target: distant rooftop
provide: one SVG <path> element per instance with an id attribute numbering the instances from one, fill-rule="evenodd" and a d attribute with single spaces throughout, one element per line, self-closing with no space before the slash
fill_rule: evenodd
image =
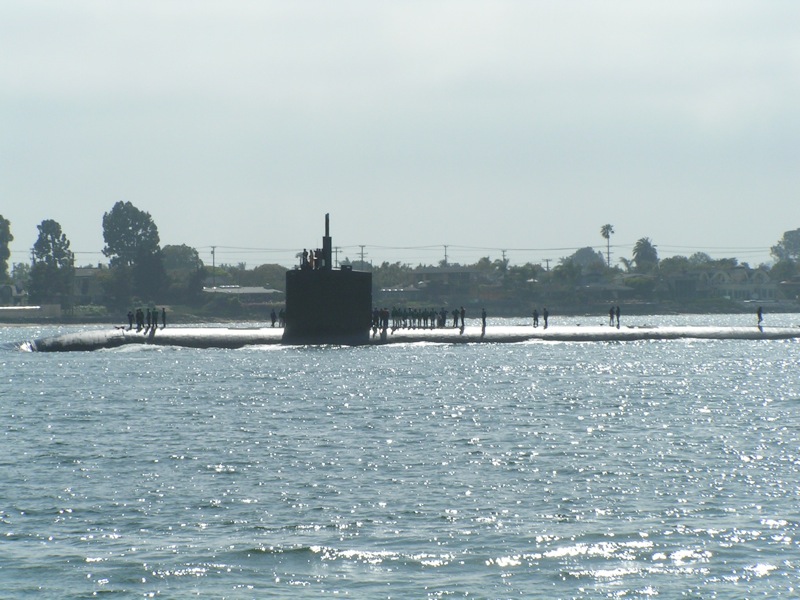
<path id="1" fill-rule="evenodd" d="M 276 289 L 258 286 L 220 285 L 222 286 L 210 287 L 205 287 L 203 290 L 204 293 L 215 293 L 231 295 L 260 295 L 283 294 L 284 292 Z"/>

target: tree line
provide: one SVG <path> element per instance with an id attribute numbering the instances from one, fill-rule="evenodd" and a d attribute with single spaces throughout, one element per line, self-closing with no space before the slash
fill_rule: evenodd
<path id="1" fill-rule="evenodd" d="M 150 214 L 128 202 L 118 201 L 102 218 L 104 246 L 101 252 L 110 262 L 100 275 L 108 309 L 125 309 L 135 303 L 172 303 L 194 305 L 202 302 L 203 281 L 212 274 L 195 249 L 185 245 L 161 245 L 158 229 Z M 714 260 L 704 253 L 659 259 L 657 247 L 650 238 L 644 237 L 635 242 L 630 258 L 620 256 L 618 265 L 611 265 L 611 238 L 614 233 L 613 225 L 605 223 L 599 231 L 605 242 L 606 255 L 588 246 L 558 260 L 554 267 L 529 263 L 512 267 L 508 261 L 483 257 L 474 264 L 464 266 L 503 287 L 505 296 L 524 296 L 530 292 L 533 283 L 545 284 L 566 294 L 582 279 L 591 276 L 608 280 L 619 274 L 650 276 L 666 276 L 716 267 L 731 267 L 739 264 L 736 258 Z M 46 219 L 37 226 L 38 236 L 31 252 L 31 263 L 9 264 L 10 253 L 9 246 L 13 239 L 10 222 L 0 214 L 0 283 L 12 281 L 27 291 L 33 303 L 59 302 L 64 308 L 71 308 L 76 264 L 70 243 L 57 220 Z M 776 262 L 769 268 L 770 278 L 780 281 L 798 277 L 800 260 L 800 228 L 786 232 L 770 251 Z M 415 272 L 423 267 L 398 262 L 373 265 L 345 259 L 342 263 L 373 272 L 373 282 L 376 289 L 414 285 Z M 282 289 L 284 268 L 277 265 L 264 265 L 248 270 L 245 265 L 223 265 L 216 268 L 221 281 L 231 281 L 241 285 L 263 285 L 269 280 L 275 288 Z M 457 267 L 461 265 L 439 263 L 439 267 Z M 642 286 L 653 285 L 643 279 Z"/>
<path id="2" fill-rule="evenodd" d="M 656 245 L 648 236 L 637 240 L 629 257 L 619 257 L 615 265 L 611 259 L 611 237 L 614 233 L 613 225 L 607 224 L 599 229 L 604 242 L 605 255 L 591 246 L 578 249 L 573 254 L 560 258 L 553 266 L 529 263 L 511 266 L 507 260 L 493 260 L 486 256 L 474 264 L 462 266 L 478 276 L 478 282 L 471 286 L 472 291 L 483 291 L 481 303 L 495 301 L 495 309 L 503 310 L 507 314 L 525 314 L 529 306 L 539 304 L 567 306 L 579 311 L 594 303 L 616 300 L 620 297 L 671 306 L 674 310 L 718 310 L 725 298 L 716 296 L 714 291 L 699 283 L 703 277 L 716 272 L 740 268 L 751 271 L 750 266 L 734 257 L 715 259 L 703 252 L 696 252 L 689 256 L 676 256 L 660 259 Z M 786 231 L 770 252 L 775 261 L 772 265 L 759 265 L 757 269 L 767 273 L 772 283 L 793 281 L 798 285 L 786 287 L 787 300 L 795 300 L 793 289 L 800 285 L 800 229 Z M 422 268 L 400 263 L 384 263 L 376 267 L 353 260 L 352 267 L 373 270 L 373 282 L 376 289 L 401 289 L 424 283 L 426 290 L 420 296 L 424 301 L 445 300 L 442 290 L 420 281 Z M 462 265 L 441 261 L 439 267 L 457 268 Z"/>
<path id="3" fill-rule="evenodd" d="M 109 260 L 109 267 L 101 276 L 109 308 L 125 308 L 134 301 L 148 303 L 169 298 L 173 300 L 185 300 L 202 289 L 203 265 L 196 250 L 185 245 L 161 247 L 158 229 L 150 214 L 135 207 L 132 203 L 119 201 L 102 218 L 104 245 L 102 252 Z M 26 290 L 31 301 L 35 303 L 59 303 L 64 308 L 71 308 L 76 263 L 69 240 L 56 220 L 46 219 L 37 226 L 38 236 L 32 250 L 31 264 L 16 263 L 9 274 L 9 245 L 13 238 L 9 221 L 0 214 L 0 282 L 12 281 Z"/>

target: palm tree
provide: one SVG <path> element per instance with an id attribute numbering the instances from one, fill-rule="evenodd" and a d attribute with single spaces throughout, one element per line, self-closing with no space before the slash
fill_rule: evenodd
<path id="1" fill-rule="evenodd" d="M 645 237 L 637 241 L 633 249 L 633 258 L 632 262 L 635 263 L 637 271 L 644 272 L 652 270 L 658 263 L 658 256 L 656 247 L 649 238 Z"/>
<path id="2" fill-rule="evenodd" d="M 614 231 L 612 224 L 606 224 L 601 227 L 601 234 L 603 238 L 607 241 L 607 265 L 610 269 L 610 238 Z"/>

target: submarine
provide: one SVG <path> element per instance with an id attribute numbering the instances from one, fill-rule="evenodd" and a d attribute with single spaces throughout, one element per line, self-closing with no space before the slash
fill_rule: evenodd
<path id="1" fill-rule="evenodd" d="M 304 252 L 301 266 L 286 272 L 285 322 L 283 330 L 266 327 L 178 327 L 131 330 L 116 327 L 75 332 L 15 344 L 20 350 L 46 352 L 87 351 L 116 348 L 130 343 L 198 348 L 241 348 L 246 346 L 279 344 L 296 346 L 311 345 L 334 345 L 355 346 L 406 343 L 440 343 L 445 344 L 551 342 L 617 342 L 647 340 L 701 339 L 756 340 L 788 340 L 800 338 L 800 327 L 661 326 L 657 327 L 555 326 L 544 329 L 521 325 L 478 327 L 423 329 L 372 329 L 372 273 L 353 270 L 348 264 L 334 269 L 332 262 L 332 239 L 330 233 L 330 215 L 326 214 L 322 248 Z"/>

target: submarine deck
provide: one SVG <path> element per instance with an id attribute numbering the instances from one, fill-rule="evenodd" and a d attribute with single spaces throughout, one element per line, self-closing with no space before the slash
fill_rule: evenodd
<path id="1" fill-rule="evenodd" d="M 687 339 L 776 340 L 800 338 L 800 327 L 765 327 L 677 326 L 612 327 L 606 326 L 551 326 L 546 329 L 520 326 L 488 326 L 483 336 L 479 326 L 467 326 L 463 332 L 456 328 L 422 329 L 400 329 L 371 337 L 364 345 L 378 345 L 396 343 L 512 343 L 542 341 L 563 342 L 596 342 Z M 130 344 L 144 344 L 198 348 L 240 348 L 245 346 L 282 344 L 283 329 L 266 327 L 175 327 L 143 331 L 120 329 L 95 329 L 43 338 L 19 344 L 20 349 L 47 352 L 84 351 L 114 348 Z"/>

